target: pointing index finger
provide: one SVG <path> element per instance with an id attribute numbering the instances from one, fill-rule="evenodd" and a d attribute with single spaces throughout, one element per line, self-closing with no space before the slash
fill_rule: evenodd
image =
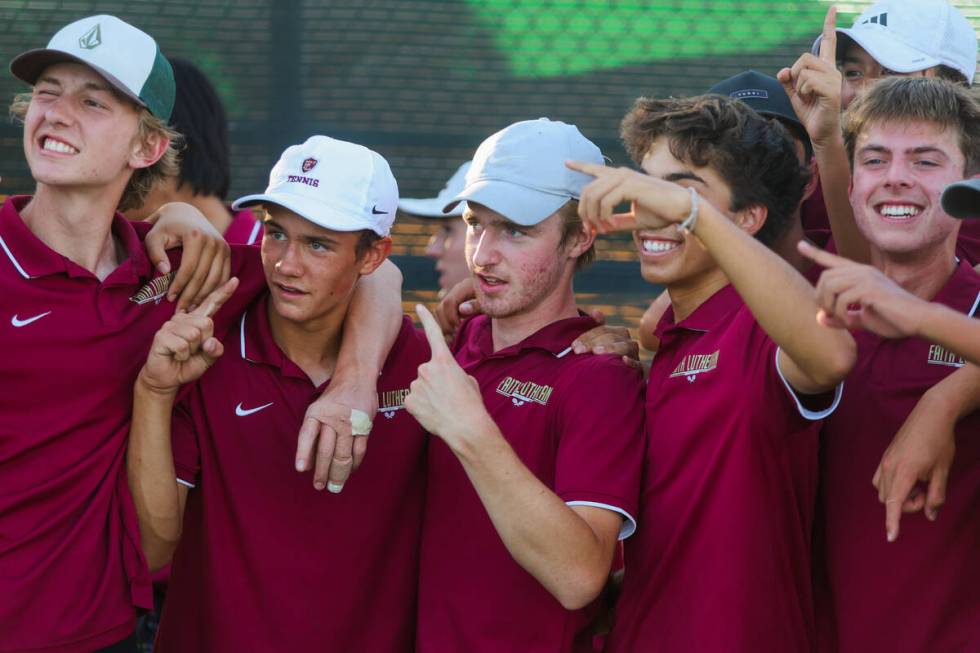
<path id="1" fill-rule="evenodd" d="M 416 312 L 422 325 L 429 343 L 433 358 L 437 353 L 451 355 L 451 353 L 444 339 L 443 334 L 435 319 L 427 308 L 420 304 L 416 304 Z"/>
<path id="2" fill-rule="evenodd" d="M 836 6 L 832 5 L 828 9 L 824 23 L 822 37 L 819 49 L 819 58 L 824 61 L 832 64 L 836 64 L 837 35 L 836 30 L 836 18 L 837 10 Z"/>
<path id="3" fill-rule="evenodd" d="M 608 168 L 604 165 L 578 161 L 566 161 L 565 164 L 567 168 L 595 177 L 599 175 L 602 171 Z"/>
<path id="4" fill-rule="evenodd" d="M 815 246 L 802 239 L 798 244 L 797 248 L 799 252 L 822 267 L 827 268 L 833 268 L 852 263 L 849 259 L 830 253 Z"/>
<path id="5" fill-rule="evenodd" d="M 210 293 L 204 300 L 199 307 L 194 310 L 191 314 L 206 317 L 212 317 L 224 303 L 233 295 L 239 280 L 235 277 L 231 277 L 223 284 Z"/>

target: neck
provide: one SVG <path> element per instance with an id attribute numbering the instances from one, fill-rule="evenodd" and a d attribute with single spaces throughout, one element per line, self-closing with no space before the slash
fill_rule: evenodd
<path id="1" fill-rule="evenodd" d="M 890 255 L 873 246 L 871 253 L 872 264 L 908 292 L 927 301 L 931 301 L 948 281 L 956 269 L 955 250 L 955 237 L 938 246 L 925 249 L 906 256 L 896 256 Z"/>
<path id="2" fill-rule="evenodd" d="M 271 297 L 267 302 L 267 313 L 274 341 L 284 354 L 304 372 L 315 386 L 320 386 L 332 376 L 339 352 L 347 306 L 340 306 L 321 318 L 304 322 L 296 322 L 285 318 L 276 312 Z"/>
<path id="3" fill-rule="evenodd" d="M 674 314 L 675 323 L 682 321 L 692 314 L 695 310 L 716 293 L 731 283 L 720 267 L 716 267 L 690 280 L 670 285 L 667 288 Z"/>
<path id="4" fill-rule="evenodd" d="M 570 277 L 559 284 L 557 288 L 534 307 L 518 314 L 502 318 L 491 319 L 493 346 L 494 352 L 517 344 L 549 324 L 578 315 L 574 293 Z"/>
<path id="5" fill-rule="evenodd" d="M 112 189 L 102 188 L 99 193 L 88 190 L 67 190 L 38 183 L 35 195 L 21 211 L 20 215 L 28 229 L 50 248 L 92 273 L 102 281 L 123 261 L 126 255 L 121 246 L 114 242 L 111 230 L 114 215 L 121 193 L 113 193 Z"/>
<path id="6" fill-rule="evenodd" d="M 811 262 L 799 253 L 797 246 L 798 242 L 806 239 L 805 234 L 800 219 L 799 210 L 795 214 L 790 227 L 780 240 L 772 246 L 772 250 L 789 263 L 795 269 L 802 273 L 807 271 L 811 266 Z"/>

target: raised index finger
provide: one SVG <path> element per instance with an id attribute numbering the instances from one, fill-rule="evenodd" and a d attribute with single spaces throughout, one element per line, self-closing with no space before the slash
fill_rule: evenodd
<path id="1" fill-rule="evenodd" d="M 828 8 L 823 27 L 823 31 L 819 51 L 819 58 L 822 60 L 832 64 L 836 64 L 837 35 L 836 34 L 836 16 L 837 10 L 836 6 L 832 5 Z"/>
<path id="2" fill-rule="evenodd" d="M 565 164 L 569 169 L 584 173 L 595 177 L 602 173 L 602 171 L 607 170 L 607 166 L 598 164 L 578 161 L 566 161 Z"/>
<path id="3" fill-rule="evenodd" d="M 446 343 L 441 329 L 429 310 L 421 304 L 416 304 L 416 312 L 425 332 L 433 357 L 437 354 L 451 356 L 451 353 Z"/>
<path id="4" fill-rule="evenodd" d="M 797 248 L 800 253 L 824 268 L 833 268 L 854 263 L 851 260 L 831 253 L 821 249 L 805 241 L 801 240 L 798 244 Z"/>
<path id="5" fill-rule="evenodd" d="M 223 284 L 210 293 L 199 306 L 191 314 L 206 317 L 210 317 L 215 314 L 220 307 L 233 295 L 239 280 L 235 277 L 231 277 Z"/>

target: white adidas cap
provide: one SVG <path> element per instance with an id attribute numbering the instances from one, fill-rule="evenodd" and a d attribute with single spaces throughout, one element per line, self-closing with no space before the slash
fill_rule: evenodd
<path id="1" fill-rule="evenodd" d="M 97 15 L 78 20 L 62 28 L 51 39 L 46 48 L 30 50 L 20 54 L 11 61 L 10 70 L 18 78 L 33 85 L 44 69 L 55 63 L 68 62 L 82 63 L 91 67 L 122 93 L 147 109 L 155 116 L 164 121 L 169 120 L 175 99 L 175 83 L 171 66 L 152 37 L 114 16 L 108 15 Z"/>
<path id="2" fill-rule="evenodd" d="M 405 198 L 400 200 L 398 206 L 399 210 L 412 215 L 428 218 L 438 218 L 457 217 L 462 215 L 463 209 L 462 204 L 458 204 L 453 210 L 446 213 L 442 212 L 443 207 L 462 191 L 465 185 L 465 176 L 471 166 L 471 161 L 467 161 L 459 167 L 436 197 L 421 199 Z"/>
<path id="3" fill-rule="evenodd" d="M 916 72 L 944 64 L 960 72 L 972 83 L 976 69 L 978 42 L 976 32 L 961 12 L 944 0 L 884 0 L 869 7 L 855 21 L 850 29 L 838 28 L 836 32 L 848 36 L 864 49 L 883 67 L 898 73 Z M 818 54 L 822 35 L 814 42 L 813 53 Z"/>
<path id="4" fill-rule="evenodd" d="M 445 206 L 444 211 L 450 211 L 461 201 L 470 201 L 484 205 L 515 223 L 528 226 L 542 222 L 570 200 L 580 198 L 582 188 L 592 180 L 591 176 L 568 169 L 564 162 L 574 160 L 603 165 L 604 159 L 598 147 L 583 136 L 576 126 L 557 121 L 542 118 L 513 124 L 489 137 L 479 147 L 474 155 L 473 164 L 466 176 L 466 187 Z"/>
<path id="5" fill-rule="evenodd" d="M 363 146 L 316 134 L 302 144 L 291 146 L 285 150 L 270 174 L 269 183 L 265 193 L 249 195 L 237 199 L 232 206 L 234 210 L 257 204 L 270 203 L 280 205 L 310 221 L 325 228 L 337 231 L 356 231 L 368 229 L 383 237 L 388 235 L 394 220 L 398 204 L 398 190 L 396 181 L 386 160 L 377 153 Z"/>

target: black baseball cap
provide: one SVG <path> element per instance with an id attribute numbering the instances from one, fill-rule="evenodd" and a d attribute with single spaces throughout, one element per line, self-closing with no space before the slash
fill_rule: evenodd
<path id="1" fill-rule="evenodd" d="M 974 178 L 951 184 L 942 193 L 941 200 L 942 206 L 946 213 L 955 218 L 967 219 L 969 218 L 980 219 L 980 178 Z"/>
<path id="2" fill-rule="evenodd" d="M 738 74 L 716 84 L 709 89 L 708 93 L 726 96 L 740 100 L 762 115 L 780 120 L 793 134 L 803 142 L 807 158 L 812 155 L 812 145 L 805 128 L 799 120 L 782 85 L 776 78 L 750 70 Z"/>

